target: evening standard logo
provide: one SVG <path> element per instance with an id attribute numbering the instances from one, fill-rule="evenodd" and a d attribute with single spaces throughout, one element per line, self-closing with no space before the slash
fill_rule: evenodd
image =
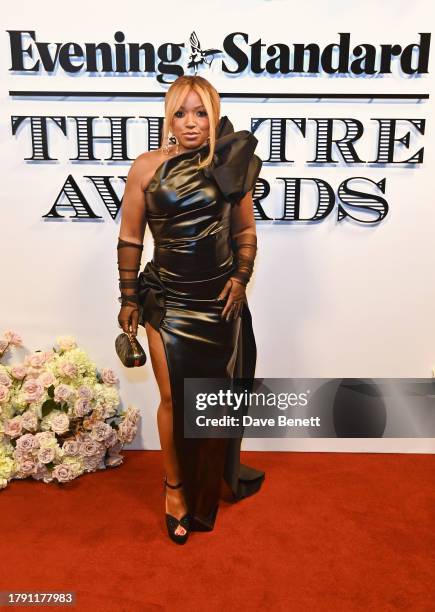
<path id="1" fill-rule="evenodd" d="M 285 77 L 301 74 L 351 75 L 357 77 L 381 75 L 391 75 L 394 67 L 399 77 L 428 73 L 431 33 L 419 33 L 419 41 L 410 43 L 404 46 L 394 43 L 377 45 L 366 43 L 355 44 L 351 39 L 351 33 L 338 33 L 339 40 L 322 47 L 314 42 L 264 41 L 261 37 L 254 40 L 245 32 L 233 32 L 225 36 L 220 44 L 215 47 L 202 44 L 195 30 L 190 33 L 188 44 L 168 41 L 157 44 L 150 42 L 128 42 L 123 31 L 116 31 L 111 42 L 54 42 L 40 41 L 35 30 L 6 30 L 9 35 L 11 58 L 10 71 L 26 75 L 57 74 L 60 70 L 70 74 L 83 73 L 93 76 L 120 74 L 154 75 L 158 82 L 168 84 L 191 69 L 195 74 L 201 65 L 210 67 L 214 59 L 221 58 L 220 69 L 223 74 L 240 75 L 246 72 L 257 75 Z"/>

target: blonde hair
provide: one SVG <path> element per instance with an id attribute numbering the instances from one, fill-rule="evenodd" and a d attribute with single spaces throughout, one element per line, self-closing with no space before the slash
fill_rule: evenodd
<path id="1" fill-rule="evenodd" d="M 165 115 L 162 134 L 161 147 L 167 141 L 170 130 L 170 126 L 175 112 L 179 109 L 190 90 L 194 90 L 199 96 L 206 110 L 210 122 L 209 137 L 209 155 L 198 165 L 198 169 L 208 166 L 211 162 L 213 158 L 216 138 L 216 129 L 219 122 L 220 114 L 220 97 L 217 91 L 209 81 L 198 75 L 183 75 L 175 80 L 169 88 L 165 96 Z"/>

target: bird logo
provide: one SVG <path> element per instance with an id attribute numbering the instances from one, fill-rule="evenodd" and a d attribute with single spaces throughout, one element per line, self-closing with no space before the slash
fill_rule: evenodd
<path id="1" fill-rule="evenodd" d="M 208 61 L 208 56 L 213 56 L 218 53 L 222 53 L 222 50 L 216 49 L 210 49 L 202 50 L 197 34 L 193 31 L 190 36 L 189 40 L 191 48 L 191 53 L 189 56 L 189 62 L 187 66 L 189 68 L 193 67 L 195 72 L 197 71 L 199 65 L 204 64 L 212 65 L 211 64 L 214 58 L 213 57 Z"/>

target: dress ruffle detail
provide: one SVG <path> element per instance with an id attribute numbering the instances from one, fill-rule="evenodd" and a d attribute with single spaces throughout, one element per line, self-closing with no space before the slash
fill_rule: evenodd
<path id="1" fill-rule="evenodd" d="M 155 266 L 151 260 L 145 266 L 138 276 L 138 288 L 137 290 L 139 298 L 139 322 L 144 328 L 147 320 L 153 328 L 158 330 L 165 314 L 165 287 L 162 282 Z"/>
<path id="2" fill-rule="evenodd" d="M 227 116 L 222 116 L 218 124 L 214 154 L 212 164 L 203 170 L 206 177 L 213 177 L 223 195 L 232 205 L 238 202 L 246 193 L 254 188 L 262 166 L 262 161 L 254 152 L 258 143 L 257 139 L 249 130 L 240 130 L 235 132 L 232 124 Z"/>

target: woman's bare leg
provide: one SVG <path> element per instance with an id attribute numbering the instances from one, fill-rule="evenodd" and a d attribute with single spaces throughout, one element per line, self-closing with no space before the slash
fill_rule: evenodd
<path id="1" fill-rule="evenodd" d="M 162 450 L 164 467 L 169 484 L 177 484 L 180 480 L 180 473 L 175 451 L 173 432 L 173 408 L 169 375 L 164 346 L 160 334 L 147 322 L 145 326 L 152 365 L 161 396 L 160 402 L 157 413 L 157 418 L 160 442 Z M 166 487 L 166 512 L 180 519 L 187 511 L 182 489 L 173 489 Z M 175 533 L 181 535 L 185 534 L 185 529 L 179 524 Z"/>

